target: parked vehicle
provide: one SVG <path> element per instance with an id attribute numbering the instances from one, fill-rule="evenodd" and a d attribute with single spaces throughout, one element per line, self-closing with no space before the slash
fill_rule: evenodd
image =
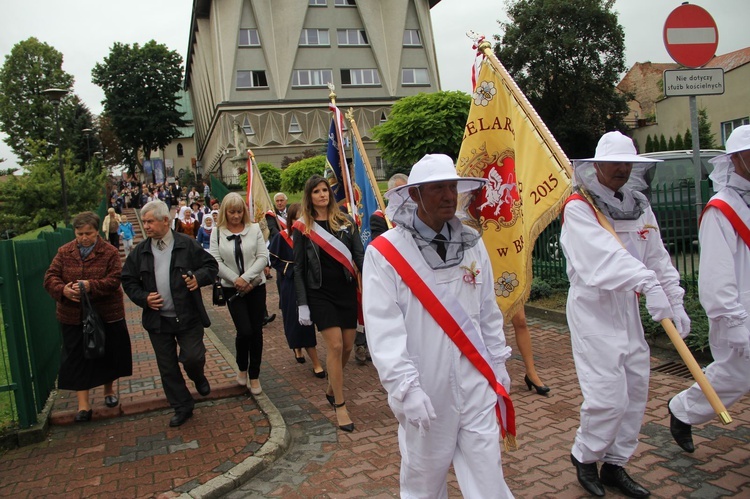
<path id="1" fill-rule="evenodd" d="M 648 197 L 660 227 L 662 239 L 667 248 L 677 250 L 689 251 L 694 247 L 697 251 L 698 231 L 698 215 L 697 198 L 695 194 L 695 170 L 692 150 L 682 150 L 680 151 L 666 151 L 642 154 L 639 156 L 664 160 L 649 168 L 644 177 L 648 185 L 632 185 Z M 724 154 L 724 150 L 700 150 L 701 172 L 701 202 L 703 206 L 714 193 L 711 181 L 708 177 L 714 167 L 708 162 L 713 157 Z"/>

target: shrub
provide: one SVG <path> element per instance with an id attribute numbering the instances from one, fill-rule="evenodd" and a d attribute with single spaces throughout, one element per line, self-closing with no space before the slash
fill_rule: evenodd
<path id="1" fill-rule="evenodd" d="M 273 196 L 275 192 L 280 190 L 281 182 L 281 171 L 272 164 L 270 163 L 265 162 L 261 163 L 257 163 L 266 188 L 270 195 Z M 247 184 L 247 172 L 242 172 L 239 177 L 239 184 L 242 190 L 246 190 Z"/>
<path id="2" fill-rule="evenodd" d="M 686 344 L 691 350 L 701 352 L 705 351 L 709 348 L 708 329 L 708 318 L 696 295 L 691 293 L 686 293 L 683 304 L 686 311 L 691 320 L 691 331 L 689 336 L 685 340 Z M 654 338 L 660 335 L 667 335 L 659 323 L 653 321 L 646 307 L 645 298 L 640 300 L 640 312 L 645 334 L 649 338 Z"/>
<path id="3" fill-rule="evenodd" d="M 305 183 L 311 176 L 315 174 L 324 175 L 326 160 L 325 156 L 320 155 L 312 158 L 307 158 L 291 164 L 281 173 L 281 190 L 287 193 L 299 192 L 303 190 Z"/>
<path id="4" fill-rule="evenodd" d="M 537 277 L 532 280 L 530 295 L 529 300 L 532 301 L 550 297 L 554 294 L 555 290 L 549 283 L 544 280 Z"/>

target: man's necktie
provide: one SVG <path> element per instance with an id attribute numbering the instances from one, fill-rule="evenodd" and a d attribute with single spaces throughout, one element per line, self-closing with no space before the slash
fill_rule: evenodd
<path id="1" fill-rule="evenodd" d="M 615 192 L 614 193 L 614 197 L 620 201 L 623 201 L 623 195 L 621 192 L 617 191 Z"/>
<path id="2" fill-rule="evenodd" d="M 166 247 L 166 243 L 162 240 L 164 239 L 158 239 L 156 244 L 157 248 L 159 251 L 163 251 Z"/>
<path id="3" fill-rule="evenodd" d="M 437 253 L 445 263 L 447 253 L 445 243 L 448 240 L 441 234 L 437 234 L 431 242 L 435 244 Z"/>
<path id="4" fill-rule="evenodd" d="M 241 236 L 238 234 L 237 234 L 227 237 L 227 240 L 230 241 L 234 240 L 234 246 L 235 244 L 234 252 L 236 264 L 237 264 L 238 272 L 241 276 L 245 272 L 244 267 L 244 258 L 242 253 Z"/>

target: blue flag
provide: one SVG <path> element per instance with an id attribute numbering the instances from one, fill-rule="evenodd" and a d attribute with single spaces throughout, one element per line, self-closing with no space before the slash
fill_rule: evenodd
<path id="1" fill-rule="evenodd" d="M 339 149 L 340 145 L 338 140 L 338 136 L 335 119 L 332 119 L 329 131 L 326 159 L 325 177 L 331 186 L 335 200 L 340 204 L 345 200 L 346 194 L 342 175 Z"/>
<path id="2" fill-rule="evenodd" d="M 355 139 L 355 145 L 353 148 L 353 156 L 355 187 L 355 197 L 358 201 L 358 211 L 361 219 L 360 230 L 363 245 L 365 249 L 371 240 L 370 216 L 379 208 L 375 189 L 378 189 L 377 185 L 373 185 L 367 172 L 366 167 L 360 149 L 361 145 Z"/>

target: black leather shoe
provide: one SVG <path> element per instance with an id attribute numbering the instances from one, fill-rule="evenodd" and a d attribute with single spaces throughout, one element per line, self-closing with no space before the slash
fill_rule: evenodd
<path id="1" fill-rule="evenodd" d="M 268 316 L 264 317 L 262 326 L 263 325 L 264 326 L 274 321 L 276 317 L 276 315 L 275 313 Z"/>
<path id="2" fill-rule="evenodd" d="M 320 379 L 325 379 L 327 374 L 325 370 L 317 371 L 316 372 L 313 368 L 313 372 L 314 376 Z"/>
<path id="3" fill-rule="evenodd" d="M 195 386 L 197 391 L 200 395 L 205 397 L 210 394 L 211 390 L 210 384 L 205 376 L 197 382 L 195 382 Z"/>
<path id="4" fill-rule="evenodd" d="M 575 466 L 578 480 L 582 487 L 588 492 L 593 495 L 600 497 L 605 496 L 605 490 L 599 478 L 599 475 L 596 463 L 581 463 L 571 454 L 570 456 L 572 464 Z"/>
<path id="5" fill-rule="evenodd" d="M 550 392 L 550 388 L 545 385 L 537 385 L 532 382 L 526 374 L 524 380 L 529 390 L 535 389 L 537 393 L 541 395 L 548 396 L 549 392 Z"/>
<path id="6" fill-rule="evenodd" d="M 184 424 L 188 419 L 192 417 L 194 411 L 190 410 L 191 411 L 181 411 L 174 414 L 170 420 L 169 425 L 171 427 L 178 427 Z"/>
<path id="7" fill-rule="evenodd" d="M 692 426 L 681 421 L 672 414 L 668 404 L 668 412 L 670 416 L 670 431 L 676 443 L 685 451 L 689 453 L 693 453 L 695 449 L 692 436 Z"/>
<path id="8" fill-rule="evenodd" d="M 84 410 L 80 410 L 76 415 L 74 420 L 76 423 L 87 422 L 91 421 L 93 413 L 92 409 L 87 410 L 89 411 Z"/>
<path id="9" fill-rule="evenodd" d="M 602 466 L 600 475 L 601 483 L 605 485 L 617 488 L 626 496 L 634 498 L 644 498 L 650 496 L 650 491 L 649 491 L 634 481 L 626 472 L 623 467 L 604 462 Z"/>
<path id="10" fill-rule="evenodd" d="M 107 407 L 113 408 L 118 406 L 119 404 L 119 399 L 114 395 L 106 395 L 104 400 Z"/>

